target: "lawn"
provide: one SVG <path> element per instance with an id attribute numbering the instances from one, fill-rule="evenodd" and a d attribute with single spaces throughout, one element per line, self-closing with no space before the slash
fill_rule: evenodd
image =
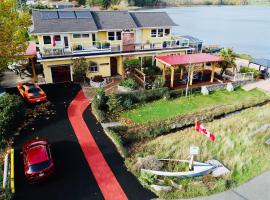
<path id="1" fill-rule="evenodd" d="M 252 101 L 252 99 L 256 100 L 261 99 L 266 99 L 267 95 L 263 92 L 256 89 L 250 91 L 246 91 L 239 89 L 233 92 L 221 91 L 215 92 L 209 95 L 205 96 L 199 94 L 193 95 L 187 98 L 186 97 L 182 97 L 171 100 L 166 100 L 162 99 L 154 102 L 145 104 L 131 110 L 126 111 L 121 114 L 121 118 L 127 118 L 133 122 L 139 124 L 152 121 L 156 121 L 165 119 L 180 115 L 186 115 L 184 114 L 200 111 L 208 107 L 226 105 L 230 104 L 231 105 L 242 103 L 246 101 Z"/>
<path id="2" fill-rule="evenodd" d="M 270 103 L 260 107 L 250 108 L 230 117 L 217 120 L 203 125 L 216 135 L 216 142 L 211 142 L 203 135 L 194 131 L 194 128 L 190 128 L 153 139 L 140 145 L 138 144 L 134 147 L 126 163 L 130 170 L 133 171 L 140 180 L 145 180 L 140 173 L 134 171 L 135 164 L 138 157 L 144 157 L 148 155 L 154 155 L 158 158 L 165 158 L 186 159 L 189 154 L 189 146 L 194 143 L 194 135 L 197 134 L 196 145 L 200 147 L 200 153 L 196 160 L 203 161 L 211 159 L 216 159 L 220 161 L 231 170 L 231 175 L 225 178 L 213 178 L 209 176 L 193 179 L 175 179 L 173 180 L 184 187 L 181 189 L 175 189 L 171 192 L 155 192 L 161 197 L 167 199 L 187 198 L 220 192 L 231 188 L 243 183 L 267 170 L 270 170 L 270 159 L 269 155 L 270 149 L 270 145 L 266 145 L 265 141 L 270 138 Z M 230 103 L 238 97 L 245 97 L 250 98 L 249 94 L 253 98 L 260 94 L 259 91 L 253 91 L 250 93 L 246 93 L 242 91 L 238 91 L 234 97 L 228 96 Z M 216 100 L 220 99 L 223 103 L 222 97 L 227 96 L 226 92 L 215 96 Z M 155 183 L 157 179 L 148 177 L 148 181 L 150 180 Z M 147 188 L 147 184 L 142 182 Z M 165 180 L 164 183 L 170 183 Z"/>

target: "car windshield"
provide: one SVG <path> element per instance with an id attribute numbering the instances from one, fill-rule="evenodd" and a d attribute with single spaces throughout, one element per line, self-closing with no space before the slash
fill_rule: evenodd
<path id="1" fill-rule="evenodd" d="M 39 93 L 40 91 L 40 89 L 38 88 L 31 88 L 27 91 L 30 93 Z"/>
<path id="2" fill-rule="evenodd" d="M 34 164 L 29 166 L 29 171 L 32 172 L 37 172 L 47 168 L 48 166 L 49 168 L 50 162 L 51 161 L 47 160 L 36 164 Z"/>

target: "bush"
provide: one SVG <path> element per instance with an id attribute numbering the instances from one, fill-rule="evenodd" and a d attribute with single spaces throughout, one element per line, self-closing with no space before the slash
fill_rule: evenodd
<path id="1" fill-rule="evenodd" d="M 91 104 L 92 111 L 95 116 L 99 122 L 103 123 L 108 121 L 106 115 L 103 111 L 99 109 L 96 101 L 92 101 Z"/>
<path id="2" fill-rule="evenodd" d="M 161 69 L 159 67 L 153 66 L 149 66 L 151 67 L 146 67 L 143 71 L 146 75 L 150 76 L 157 75 L 161 75 L 162 73 Z"/>
<path id="3" fill-rule="evenodd" d="M 124 100 L 123 104 L 124 108 L 129 109 L 132 107 L 133 103 L 131 99 L 128 99 Z"/>
<path id="4" fill-rule="evenodd" d="M 104 79 L 101 75 L 97 75 L 93 77 L 92 80 L 94 82 L 103 82 L 104 80 Z"/>
<path id="5" fill-rule="evenodd" d="M 18 96 L 16 95 L 12 95 L 6 94 L 8 95 L 1 96 L 0 99 L 0 139 L 2 142 L 9 138 L 13 133 L 20 125 L 24 120 L 25 118 L 25 109 L 23 100 Z"/>
<path id="6" fill-rule="evenodd" d="M 155 89 L 156 88 L 160 88 L 164 87 L 165 83 L 165 81 L 163 77 L 157 77 L 153 83 L 153 84 L 152 88 Z"/>
<path id="7" fill-rule="evenodd" d="M 254 74 L 254 78 L 261 78 L 262 74 L 260 71 L 250 67 L 243 66 L 240 68 L 240 72 L 243 73 L 253 72 Z"/>
<path id="8" fill-rule="evenodd" d="M 132 58 L 130 59 L 126 59 L 123 63 L 125 68 L 128 69 L 133 69 L 138 68 L 136 69 L 140 68 L 140 61 L 141 60 Z"/>
<path id="9" fill-rule="evenodd" d="M 120 86 L 132 89 L 133 90 L 137 89 L 138 88 L 138 84 L 137 83 L 134 79 L 130 78 L 126 78 L 128 79 L 123 79 L 119 84 Z"/>
<path id="10" fill-rule="evenodd" d="M 105 111 L 107 110 L 107 104 L 106 104 L 108 99 L 103 88 L 97 88 L 95 91 L 94 99 L 93 100 L 97 106 L 98 109 Z"/>
<path id="11" fill-rule="evenodd" d="M 119 112 L 122 108 L 121 103 L 121 96 L 117 95 L 114 90 L 111 95 L 109 97 L 107 102 L 108 108 L 108 109 L 111 113 L 115 113 Z"/>

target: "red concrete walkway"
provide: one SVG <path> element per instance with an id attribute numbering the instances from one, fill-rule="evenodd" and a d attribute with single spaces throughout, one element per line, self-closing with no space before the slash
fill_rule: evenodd
<path id="1" fill-rule="evenodd" d="M 72 126 L 76 135 L 85 157 L 92 172 L 96 180 L 105 200 L 126 200 L 128 199 L 125 194 L 113 173 L 107 163 L 103 156 L 92 135 L 84 121 L 83 117 L 83 113 L 90 103 L 88 99 L 84 95 L 82 89 L 77 95 L 68 108 L 68 116 Z"/>

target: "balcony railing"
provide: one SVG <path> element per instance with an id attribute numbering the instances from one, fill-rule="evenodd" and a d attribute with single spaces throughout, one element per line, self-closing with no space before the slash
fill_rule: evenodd
<path id="1" fill-rule="evenodd" d="M 61 55 L 83 54 L 87 53 L 118 52 L 127 52 L 138 51 L 151 50 L 166 49 L 181 48 L 185 48 L 189 47 L 189 39 L 179 38 L 178 39 L 168 40 L 161 42 L 134 43 L 122 45 L 122 44 L 109 41 L 100 41 L 94 42 L 93 41 L 91 45 L 84 45 L 86 44 L 76 42 L 70 43 L 70 48 L 66 48 L 62 45 L 57 45 L 53 47 L 47 48 L 44 47 L 42 57 L 47 57 Z"/>

